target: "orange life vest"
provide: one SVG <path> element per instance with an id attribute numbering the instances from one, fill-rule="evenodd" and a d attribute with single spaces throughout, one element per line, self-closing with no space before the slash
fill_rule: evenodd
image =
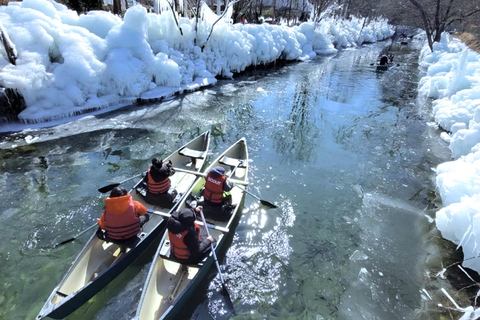
<path id="1" fill-rule="evenodd" d="M 107 237 L 113 240 L 121 240 L 128 239 L 132 237 L 137 235 L 141 228 L 138 216 L 136 214 L 134 203 L 132 198 L 129 199 L 129 204 L 126 211 L 120 214 L 115 214 L 111 213 L 107 210 L 104 211 L 105 226 Z"/>
<path id="2" fill-rule="evenodd" d="M 185 260 L 189 259 L 190 255 L 190 254 L 189 250 L 187 246 L 184 242 L 184 238 L 189 231 L 187 230 L 186 230 L 179 233 L 173 233 L 169 231 L 168 232 L 171 245 L 171 251 L 174 255 L 176 258 Z M 195 227 L 197 234 L 197 235 L 200 240 L 200 227 L 195 222 Z"/>
<path id="3" fill-rule="evenodd" d="M 206 178 L 205 189 L 203 194 L 205 201 L 208 201 L 212 203 L 216 203 L 219 204 L 223 202 L 223 186 L 227 178 L 226 175 L 223 175 L 219 178 L 215 178 L 211 176 L 211 172 L 210 174 L 209 172 Z"/>
<path id="4" fill-rule="evenodd" d="M 170 189 L 171 183 L 170 179 L 167 177 L 163 180 L 158 182 L 154 180 L 153 179 L 150 173 L 150 167 L 147 172 L 148 180 L 147 184 L 148 190 L 148 192 L 154 194 L 158 194 L 165 193 Z"/>

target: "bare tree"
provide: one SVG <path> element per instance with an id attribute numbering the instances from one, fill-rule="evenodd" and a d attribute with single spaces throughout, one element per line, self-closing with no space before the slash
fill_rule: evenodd
<path id="1" fill-rule="evenodd" d="M 179 30 L 180 33 L 183 37 L 183 32 L 180 26 L 178 21 L 177 14 L 178 14 L 176 8 L 177 8 L 175 0 L 167 0 L 166 2 L 168 3 L 170 10 L 171 11 L 176 25 Z M 155 0 L 154 5 L 154 9 L 156 14 L 158 14 L 160 13 L 160 9 L 159 5 L 158 0 Z M 182 10 L 183 10 L 183 8 L 179 8 Z"/>
<path id="2" fill-rule="evenodd" d="M 8 35 L 1 22 L 0 20 L 0 41 L 3 45 L 9 62 L 14 65 L 16 65 L 17 53 L 15 47 L 11 41 Z"/>
<path id="3" fill-rule="evenodd" d="M 195 19 L 195 26 L 194 31 L 195 29 L 195 34 L 198 34 L 198 27 L 199 21 L 201 18 L 201 10 L 202 4 L 205 2 L 202 0 L 193 0 L 192 3 L 189 3 L 189 7 L 191 7 L 191 9 L 194 15 Z M 197 45 L 197 37 L 195 37 L 194 41 L 194 45 Z"/>
<path id="4" fill-rule="evenodd" d="M 208 36 L 201 48 L 202 50 L 203 51 L 211 36 L 213 32 L 214 26 L 225 16 L 231 6 L 232 7 L 235 3 L 236 1 L 229 3 L 228 0 L 227 1 L 225 8 L 223 12 L 218 18 L 212 25 Z"/>
<path id="5" fill-rule="evenodd" d="M 338 1 L 335 0 L 314 0 L 312 4 L 313 6 L 313 11 L 311 16 L 313 21 L 316 22 L 320 22 L 325 16 L 325 14 L 330 7 Z"/>
<path id="6" fill-rule="evenodd" d="M 241 16 L 244 15 L 248 17 L 246 18 L 250 21 L 254 19 L 251 17 L 246 14 L 248 11 L 252 11 L 252 6 L 255 2 L 252 0 L 241 0 L 234 3 L 234 13 L 232 17 L 234 21 L 238 21 Z"/>
<path id="7" fill-rule="evenodd" d="M 442 33 L 451 29 L 453 25 L 465 22 L 475 17 L 480 18 L 480 2 L 477 0 L 427 0 L 387 1 L 382 2 L 382 8 L 381 12 L 391 19 L 392 23 L 407 25 L 424 29 L 426 33 L 429 46 L 433 52 L 433 44 L 440 41 Z"/>
<path id="8" fill-rule="evenodd" d="M 122 10 L 121 9 L 121 0 L 113 0 L 113 13 L 116 14 L 120 14 Z"/>

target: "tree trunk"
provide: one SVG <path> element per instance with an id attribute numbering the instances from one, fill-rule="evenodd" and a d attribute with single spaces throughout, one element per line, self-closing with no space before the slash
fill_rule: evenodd
<path id="1" fill-rule="evenodd" d="M 21 93 L 19 93 L 17 89 L 5 88 L 0 88 L 0 123 L 12 122 L 13 121 L 18 121 L 18 114 L 26 109 L 25 101 Z"/>
<path id="2" fill-rule="evenodd" d="M 348 9 L 349 11 L 350 4 L 350 0 L 349 0 L 345 2 L 343 10 L 342 17 L 343 19 L 347 19 L 349 16 Z"/>
<path id="3" fill-rule="evenodd" d="M 201 0 L 197 0 L 196 3 L 195 21 L 195 29 L 194 27 L 195 32 L 194 45 L 197 46 L 198 39 L 197 38 L 198 32 L 198 28 L 199 18 L 200 14 Z"/>
<path id="4" fill-rule="evenodd" d="M 113 13 L 118 15 L 119 14 L 121 13 L 121 0 L 113 0 Z"/>
<path id="5" fill-rule="evenodd" d="M 433 37 L 432 39 L 433 34 L 433 30 L 431 30 L 426 13 L 421 5 L 418 1 L 414 0 L 410 0 L 410 1 L 419 11 L 421 15 L 423 23 L 427 36 L 427 38 L 430 50 L 433 51 Z"/>
<path id="6" fill-rule="evenodd" d="M 16 51 L 11 42 L 6 31 L 3 27 L 3 26 L 0 21 L 0 40 L 2 43 L 5 49 L 7 56 L 8 60 L 11 64 L 16 65 Z"/>
<path id="7" fill-rule="evenodd" d="M 273 0 L 273 23 L 277 22 L 276 21 L 276 0 Z"/>
<path id="8" fill-rule="evenodd" d="M 287 26 L 290 26 L 291 12 L 293 0 L 290 0 L 289 3 L 288 15 L 287 22 Z"/>

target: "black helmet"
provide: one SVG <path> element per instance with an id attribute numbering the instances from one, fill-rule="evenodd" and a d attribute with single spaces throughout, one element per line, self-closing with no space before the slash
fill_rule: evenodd
<path id="1" fill-rule="evenodd" d="M 123 196 L 127 194 L 128 194 L 128 192 L 125 188 L 121 187 L 118 186 L 113 189 L 110 194 L 110 198 L 118 197 Z"/>
<path id="2" fill-rule="evenodd" d="M 152 160 L 152 164 L 154 167 L 161 168 L 162 166 L 162 160 L 158 158 L 153 158 Z"/>
<path id="3" fill-rule="evenodd" d="M 184 225 L 189 226 L 193 226 L 195 221 L 195 216 L 193 210 L 188 208 L 183 208 L 185 209 L 180 210 L 178 214 L 178 220 Z"/>

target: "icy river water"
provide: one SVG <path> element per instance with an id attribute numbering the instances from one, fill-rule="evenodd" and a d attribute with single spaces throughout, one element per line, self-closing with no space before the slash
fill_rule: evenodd
<path id="1" fill-rule="evenodd" d="M 238 315 L 226 313 L 220 282 L 214 270 L 177 319 L 440 319 L 447 312 L 437 304 L 445 299 L 439 288 L 455 291 L 439 272 L 448 262 L 449 246 L 444 243 L 435 227 L 435 189 L 433 168 L 449 159 L 449 152 L 436 127 L 427 124 L 431 121 L 428 104 L 417 98 L 416 89 L 421 74 L 418 68 L 418 51 L 408 47 L 392 48 L 397 66 L 379 74 L 371 64 L 389 42 L 344 51 L 312 61 L 273 66 L 249 72 L 200 91 L 183 95 L 162 103 L 130 107 L 106 114 L 86 117 L 54 127 L 0 135 L 0 189 L 3 199 L 0 205 L 0 319 L 34 319 L 52 290 L 61 279 L 89 235 L 52 250 L 53 245 L 74 235 L 94 223 L 102 210 L 104 195 L 96 190 L 107 184 L 124 180 L 147 168 L 152 157 L 166 155 L 207 129 L 212 132 L 210 161 L 242 136 L 247 139 L 251 161 L 249 190 L 261 198 L 278 204 L 277 210 L 260 206 L 254 197 L 246 194 L 244 210 L 228 249 L 221 260 L 222 270 Z M 132 319 L 155 248 L 148 250 L 114 281 L 66 319 Z M 454 299 L 466 305 L 459 293 Z"/>

